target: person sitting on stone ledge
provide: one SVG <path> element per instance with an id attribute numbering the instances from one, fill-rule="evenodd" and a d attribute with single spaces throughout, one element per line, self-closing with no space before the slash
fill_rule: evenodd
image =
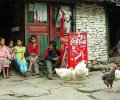
<path id="1" fill-rule="evenodd" d="M 17 64 L 19 67 L 21 74 L 26 78 L 27 67 L 27 63 L 24 55 L 25 53 L 26 48 L 23 46 L 23 40 L 20 38 L 18 38 L 17 41 L 17 45 L 15 47 L 15 51 L 14 49 L 15 55 L 15 59 L 17 63 Z"/>
<path id="2" fill-rule="evenodd" d="M 50 41 L 49 43 L 49 47 L 48 48 L 45 52 L 45 60 L 48 74 L 48 79 L 51 80 L 52 80 L 52 69 L 54 68 L 58 68 L 60 65 L 60 55 L 61 57 L 60 51 L 56 48 L 56 44 L 57 45 L 55 41 Z"/>
<path id="3" fill-rule="evenodd" d="M 37 63 L 39 52 L 39 47 L 37 43 L 37 39 L 36 35 L 32 35 L 31 38 L 30 44 L 28 45 L 28 49 L 29 57 L 28 58 L 30 62 L 29 71 L 33 73 L 32 74 L 33 76 L 39 74 L 39 67 Z"/>
<path id="4" fill-rule="evenodd" d="M 120 39 L 117 43 L 117 45 L 111 49 L 110 53 L 111 55 L 111 57 L 119 57 L 120 55 Z"/>
<path id="5" fill-rule="evenodd" d="M 11 55 L 10 56 L 9 52 L 6 46 L 5 45 L 5 39 L 0 37 L 0 74 L 2 71 L 3 75 L 3 79 L 8 78 L 9 78 L 8 69 L 9 71 L 9 65 L 11 62 L 10 63 Z"/>

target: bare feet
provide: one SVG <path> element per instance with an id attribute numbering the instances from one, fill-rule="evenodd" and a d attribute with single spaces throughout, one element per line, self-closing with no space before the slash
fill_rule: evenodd
<path id="1" fill-rule="evenodd" d="M 4 75 L 3 74 L 3 79 L 7 79 L 8 78 Z"/>

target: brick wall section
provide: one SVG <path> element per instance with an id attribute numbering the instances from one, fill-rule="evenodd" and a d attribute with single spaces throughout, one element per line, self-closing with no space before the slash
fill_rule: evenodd
<path id="1" fill-rule="evenodd" d="M 80 30 L 80 32 L 85 31 L 89 32 L 88 33 L 88 51 L 89 49 L 88 55 L 88 59 L 91 60 L 103 61 L 108 59 L 107 50 L 107 39 L 106 35 L 107 37 L 106 30 L 106 20 L 104 7 L 100 6 L 96 4 L 83 4 L 79 5 L 80 4 L 76 5 L 76 31 Z"/>

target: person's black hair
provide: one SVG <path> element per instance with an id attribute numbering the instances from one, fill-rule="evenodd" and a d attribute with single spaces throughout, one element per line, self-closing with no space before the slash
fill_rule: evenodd
<path id="1" fill-rule="evenodd" d="M 23 43 L 21 44 L 24 45 L 24 42 L 22 38 L 20 36 L 19 38 L 18 36 L 17 41 L 19 40 Z"/>
<path id="2" fill-rule="evenodd" d="M 120 42 L 120 40 L 117 40 L 117 43 Z"/>
<path id="3" fill-rule="evenodd" d="M 18 37 L 17 40 L 19 40 L 23 42 L 23 41 L 22 37 Z"/>
<path id="4" fill-rule="evenodd" d="M 37 39 L 36 35 L 31 35 L 31 41 L 32 39 L 33 38 Z"/>
<path id="5" fill-rule="evenodd" d="M 9 45 L 13 40 L 11 38 L 8 42 Z"/>
<path id="6" fill-rule="evenodd" d="M 54 45 L 52 46 L 56 48 L 57 44 L 55 41 L 51 41 L 50 40 L 49 45 Z"/>
<path id="7" fill-rule="evenodd" d="M 115 45 L 119 45 L 118 44 L 120 41 L 120 40 L 117 40 L 115 44 Z"/>
<path id="8" fill-rule="evenodd" d="M 1 37 L 0 36 L 0 41 L 5 38 Z"/>

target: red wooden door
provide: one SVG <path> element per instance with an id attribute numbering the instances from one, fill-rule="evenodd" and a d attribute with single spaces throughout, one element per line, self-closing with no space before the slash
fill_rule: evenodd
<path id="1" fill-rule="evenodd" d="M 33 2 L 35 3 L 28 3 L 28 34 L 30 37 L 33 33 L 34 34 L 37 36 L 39 45 L 40 45 L 40 53 L 42 56 L 45 50 L 48 46 L 48 42 L 51 40 L 55 40 L 57 43 L 58 44 L 57 47 L 60 48 L 60 28 L 57 23 L 58 22 L 59 22 L 58 18 L 57 17 L 59 16 L 57 16 L 59 12 L 59 10 L 69 11 L 70 13 L 70 6 L 62 6 L 61 4 L 61 9 L 56 9 L 56 5 L 58 5 L 51 2 L 41 3 Z"/>
<path id="2" fill-rule="evenodd" d="M 49 35 L 49 23 L 48 16 L 49 18 L 48 13 L 49 15 L 48 10 L 48 5 L 45 3 L 39 3 L 33 2 L 35 3 L 28 3 L 28 35 L 29 37 L 34 34 L 35 35 L 37 36 L 38 43 L 40 47 L 40 55 L 44 55 L 44 52 L 46 48 L 47 50 Z"/>

